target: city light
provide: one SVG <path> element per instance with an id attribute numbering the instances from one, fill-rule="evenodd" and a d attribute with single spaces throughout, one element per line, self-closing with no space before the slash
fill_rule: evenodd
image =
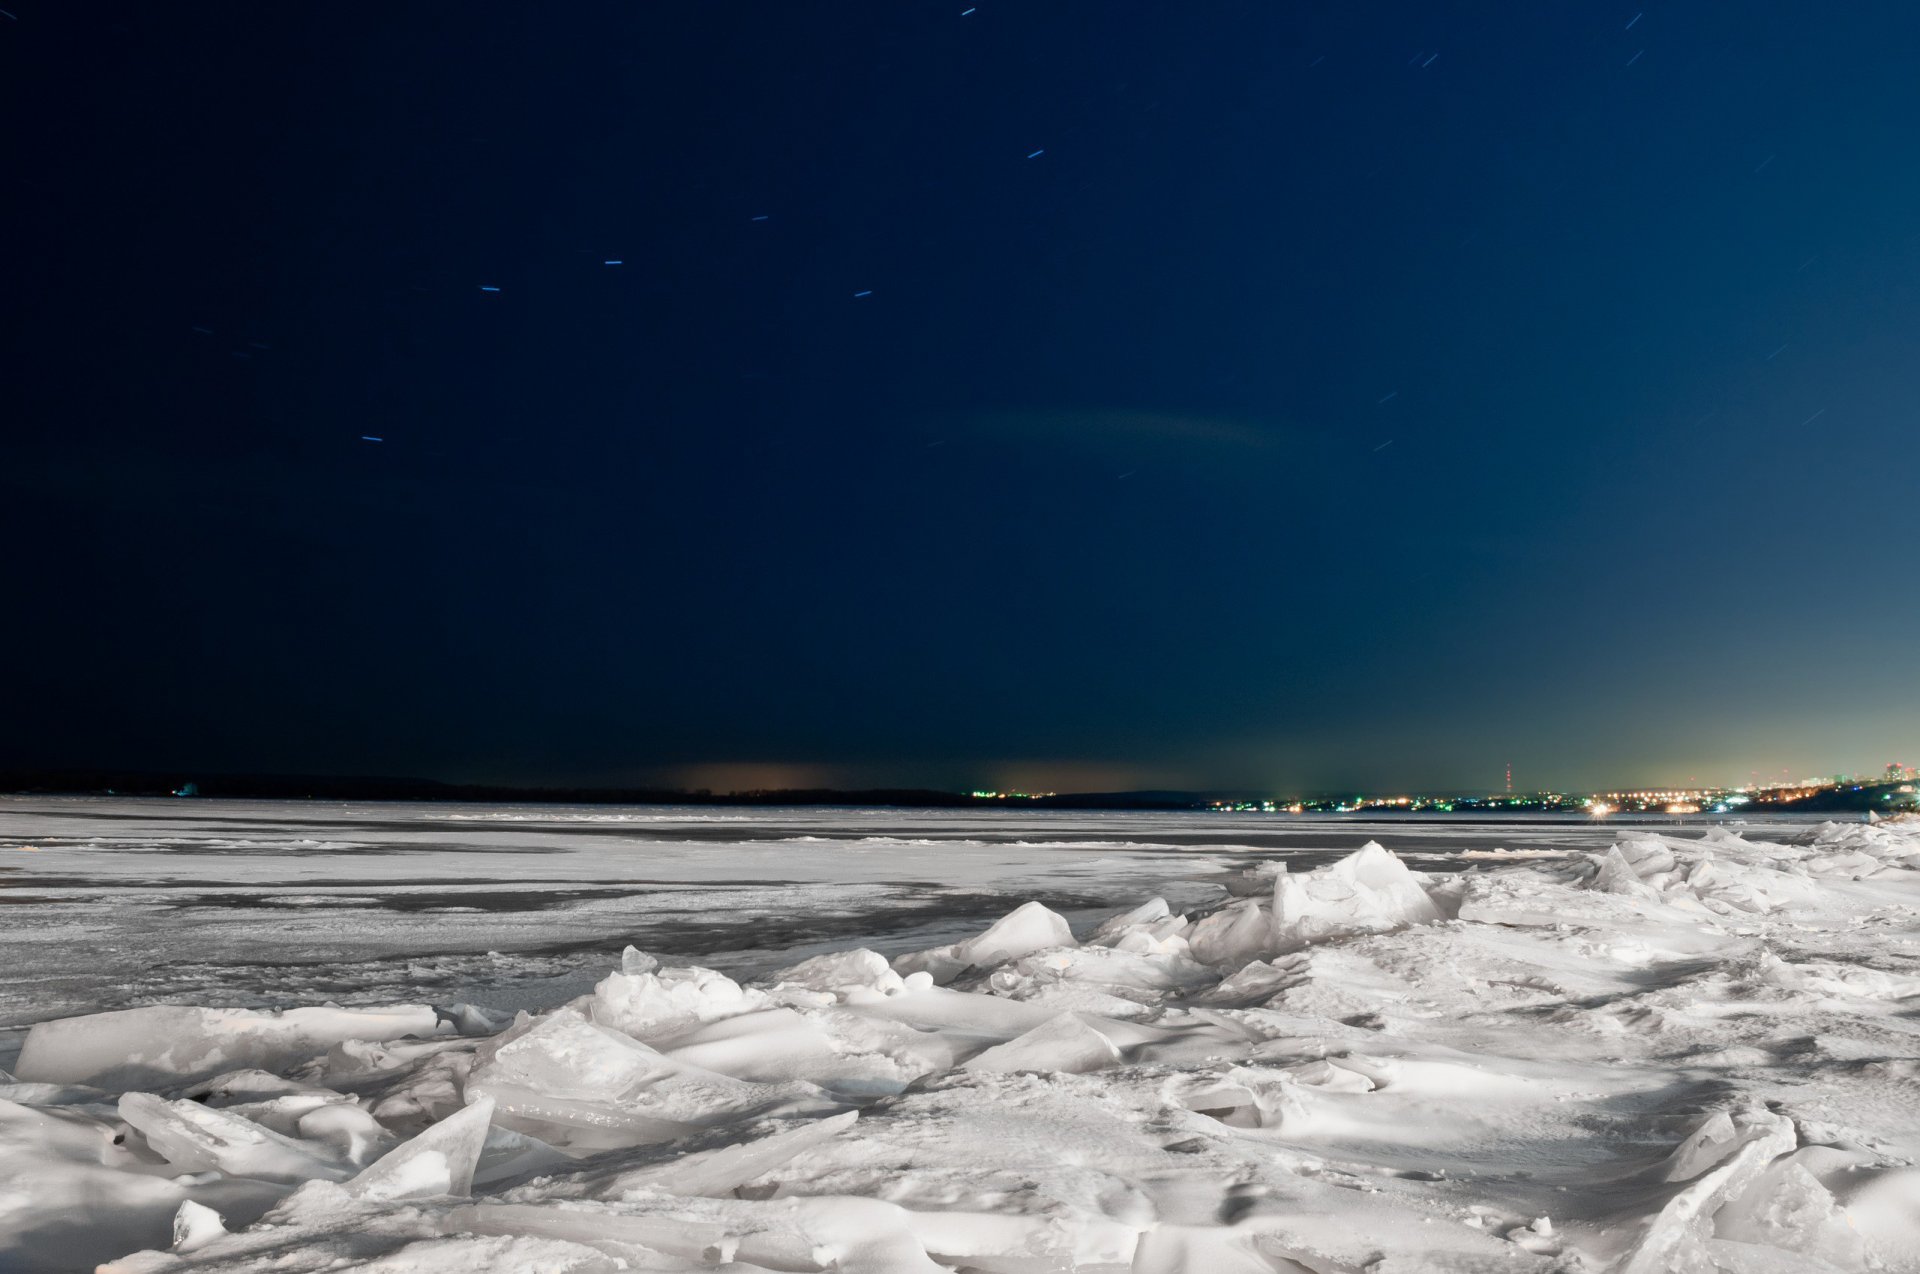
<path id="1" fill-rule="evenodd" d="M 1787 807 L 1815 811 L 1920 811 L 1920 774 L 1911 766 L 1894 762 L 1867 774 L 1838 774 L 1798 779 L 1759 780 L 1736 786 L 1700 785 L 1619 789 L 1583 794 L 1499 791 L 1467 794 L 1381 795 L 1348 791 L 1309 797 L 1251 797 L 1210 802 L 1213 811 L 1245 813 L 1424 814 L 1520 812 L 1582 814 L 1597 819 L 1619 816 L 1685 816 L 1706 813 L 1721 815 Z"/>

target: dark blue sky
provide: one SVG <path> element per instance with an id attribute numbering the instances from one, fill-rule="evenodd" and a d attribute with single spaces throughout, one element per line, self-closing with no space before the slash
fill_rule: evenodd
<path id="1" fill-rule="evenodd" d="M 0 87 L 7 109 L 8 406 L 0 484 L 9 536 L 6 763 L 408 774 L 521 781 L 1120 786 L 1494 786 L 1509 759 L 1521 787 L 1856 768 L 1918 751 L 1912 449 L 1920 387 L 1920 10 L 1909 4 L 1299 4 L 719 3 L 141 5 L 20 0 L 0 22 Z"/>

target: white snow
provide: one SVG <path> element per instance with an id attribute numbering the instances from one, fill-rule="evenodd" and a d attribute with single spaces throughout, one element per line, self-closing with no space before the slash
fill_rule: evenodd
<path id="1" fill-rule="evenodd" d="M 1035 901 L 912 930 L 935 940 L 889 958 L 874 935 L 728 972 L 608 943 L 596 977 L 518 1015 L 488 1002 L 258 1010 L 153 1006 L 37 1022 L 0 1090 L 0 1268 L 121 1274 L 660 1270 L 1181 1274 L 1392 1274 L 1396 1271 L 1677 1272 L 1920 1270 L 1920 824 L 1587 829 L 1537 853 L 1491 854 L 1512 829 L 1459 826 L 1455 849 L 1481 852 L 1464 874 L 1417 871 L 1394 852 L 1395 827 L 1334 860 L 1163 849 L 1158 880 L 1129 859 L 1108 915 L 1077 914 Z"/>

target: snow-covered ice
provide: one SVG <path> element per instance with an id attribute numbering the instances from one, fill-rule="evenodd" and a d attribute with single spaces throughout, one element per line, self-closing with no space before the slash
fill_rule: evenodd
<path id="1" fill-rule="evenodd" d="M 1920 823 L 1724 826 L 1321 825 L 1165 816 L 985 818 L 751 815 L 728 831 L 642 847 L 619 822 L 620 872 L 693 892 L 698 874 L 868 889 L 861 916 L 784 917 L 775 943 L 693 930 L 725 969 L 673 949 L 674 929 L 616 924 L 546 977 L 424 979 L 404 996 L 406 965 L 458 956 L 465 925 L 381 935 L 368 912 L 330 940 L 398 973 L 343 979 L 351 1004 L 287 1004 L 264 983 L 287 959 L 238 964 L 217 1005 L 166 1004 L 184 985 L 137 981 L 136 1004 L 71 980 L 51 999 L 100 1011 L 35 1021 L 0 1088 L 0 1269 L 164 1272 L 725 1270 L 1393 1274 L 1397 1271 L 1920 1271 Z M 175 849 L 125 849 L 150 826 L 41 846 L 61 816 L 1 808 L 0 843 L 65 858 L 6 878 L 30 933 L 56 933 L 66 900 L 213 889 L 213 878 L 145 884 L 110 864 Z M 262 872 L 293 829 L 251 828 L 224 885 L 258 894 L 392 896 L 425 874 L 392 846 L 446 835 L 445 815 L 361 841 L 389 847 L 343 882 Z M 108 933 L 165 964 L 183 950 L 159 916 Z M 615 863 L 597 849 L 541 880 L 564 893 Z M 566 859 L 551 813 L 527 821 L 527 845 Z M 561 921 L 575 935 L 610 919 L 597 895 Z M 937 906 L 944 871 L 952 915 L 897 904 L 902 881 Z M 0 939 L 50 971 L 50 942 Z M 13 988 L 16 1021 L 31 1019 L 32 978 Z M 496 818 L 486 832 L 505 855 L 516 823 Z M 313 830 L 337 846 L 355 839 L 336 818 Z"/>

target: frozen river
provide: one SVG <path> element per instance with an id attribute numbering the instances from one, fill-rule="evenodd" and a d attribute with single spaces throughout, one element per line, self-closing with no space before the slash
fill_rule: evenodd
<path id="1" fill-rule="evenodd" d="M 1920 823 L 1357 820 L 1254 815 L 475 807 L 15 799 L 0 805 L 0 960 L 7 1028 L 0 1075 L 0 1269 L 115 1274 L 686 1270 L 860 1274 L 1299 1274 L 1303 1271 L 1444 1270 L 1490 1274 L 1828 1274 L 1863 1269 L 1920 1271 Z"/>
<path id="2" fill-rule="evenodd" d="M 427 996 L 507 1007 L 548 1005 L 586 989 L 624 945 L 753 975 L 813 952 L 864 945 L 890 954 L 948 942 L 1024 901 L 1039 900 L 1077 922 L 1159 892 L 1178 906 L 1218 900 L 1220 874 L 1278 854 L 1299 871 L 1376 839 L 1420 868 L 1445 871 L 1470 863 L 1463 851 L 1605 849 L 1622 825 L 1580 819 L 1412 820 L 1246 814 L 523 806 L 0 797 L 0 1008 L 0 1067 L 17 1045 L 18 1027 L 45 1018 L 151 1003 L 274 1006 L 330 1000 L 348 1005 Z M 1755 834 L 1798 835 L 1807 827 L 1754 822 Z"/>

